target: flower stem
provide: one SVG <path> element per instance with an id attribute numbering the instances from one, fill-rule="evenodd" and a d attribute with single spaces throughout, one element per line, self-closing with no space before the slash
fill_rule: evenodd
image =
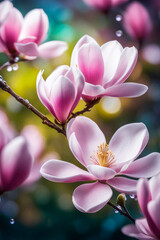
<path id="1" fill-rule="evenodd" d="M 122 215 L 128 218 L 134 223 L 135 223 L 135 219 L 131 216 L 126 208 L 127 207 L 123 207 L 125 211 L 125 212 L 120 209 L 112 203 L 110 202 L 107 203 L 107 204 L 116 210 Z"/>
<path id="2" fill-rule="evenodd" d="M 61 128 L 48 119 L 47 117 L 38 110 L 31 104 L 29 102 L 27 99 L 24 99 L 15 93 L 9 86 L 2 78 L 0 75 L 0 87 L 3 91 L 7 92 L 11 95 L 19 102 L 34 113 L 36 115 L 40 118 L 41 118 L 43 124 L 44 124 L 54 129 L 59 133 L 61 133 L 66 136 L 66 133 L 64 128 L 62 125 L 62 128 Z"/>
<path id="3" fill-rule="evenodd" d="M 92 107 L 97 104 L 99 103 L 100 99 L 101 98 L 95 98 L 94 100 L 86 104 L 86 106 L 83 110 L 75 112 L 76 113 L 72 113 L 71 117 L 66 121 L 68 122 L 73 118 L 78 117 L 76 116 L 82 115 L 87 112 L 90 112 Z"/>

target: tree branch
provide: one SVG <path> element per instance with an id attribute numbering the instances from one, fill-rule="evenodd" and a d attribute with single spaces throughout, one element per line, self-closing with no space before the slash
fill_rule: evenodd
<path id="1" fill-rule="evenodd" d="M 4 91 L 8 92 L 11 95 L 19 102 L 27 108 L 29 109 L 40 118 L 41 118 L 43 124 L 44 124 L 54 129 L 59 133 L 61 133 L 66 136 L 66 133 L 64 128 L 62 125 L 62 128 L 61 128 L 52 122 L 43 114 L 38 110 L 31 104 L 29 102 L 27 99 L 24 99 L 15 93 L 2 78 L 0 75 L 0 88 Z"/>
<path id="2" fill-rule="evenodd" d="M 12 65 L 15 64 L 20 63 L 18 62 L 29 61 L 26 59 L 20 58 L 22 59 L 20 59 L 17 61 L 14 60 L 16 59 L 11 59 L 7 62 L 0 66 L 0 71 L 4 69 L 4 68 L 8 68 L 7 67 Z"/>
<path id="3" fill-rule="evenodd" d="M 128 218 L 134 223 L 135 223 L 135 219 L 130 215 L 126 208 L 124 208 L 125 212 L 124 212 L 112 203 L 110 202 L 107 203 L 107 204 L 116 210 L 122 215 Z"/>
<path id="4" fill-rule="evenodd" d="M 92 107 L 97 104 L 98 104 L 101 98 L 95 98 L 94 100 L 86 104 L 86 106 L 83 110 L 73 113 L 72 113 L 71 117 L 66 121 L 68 122 L 73 118 L 78 117 L 76 116 L 82 115 L 87 112 L 90 112 Z"/>

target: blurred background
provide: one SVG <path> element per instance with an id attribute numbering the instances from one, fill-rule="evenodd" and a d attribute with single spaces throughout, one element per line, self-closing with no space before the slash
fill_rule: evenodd
<path id="1" fill-rule="evenodd" d="M 128 80 L 145 84 L 149 87 L 149 91 L 144 96 L 134 99 L 106 97 L 86 115 L 95 121 L 100 127 L 106 136 L 108 142 L 115 131 L 124 124 L 135 122 L 143 122 L 149 130 L 150 136 L 149 142 L 142 155 L 143 156 L 154 151 L 160 151 L 160 42 L 160 0 L 151 0 L 137 1 L 143 4 L 148 12 L 152 23 L 152 27 L 150 31 L 141 41 L 129 35 L 125 30 L 123 23 L 125 11 L 132 1 L 127 1 L 110 9 L 101 9 L 89 7 L 81 0 L 40 0 L 29 0 L 25 1 L 19 0 L 14 0 L 13 3 L 24 15 L 33 8 L 43 8 L 49 18 L 50 25 L 47 40 L 63 40 L 68 42 L 70 48 L 62 56 L 52 60 L 44 60 L 40 59 L 24 63 L 24 62 L 16 64 L 11 68 L 5 69 L 0 73 L 16 93 L 28 100 L 38 109 L 52 120 L 53 118 L 40 102 L 37 96 L 36 89 L 36 78 L 40 69 L 44 69 L 44 79 L 58 66 L 64 64 L 70 64 L 70 58 L 72 50 L 74 46 L 81 36 L 87 34 L 95 38 L 100 45 L 111 40 L 117 40 L 124 46 L 136 46 L 139 50 L 139 57 L 135 68 Z M 39 181 L 7 193 L 2 196 L 0 202 L 0 240 L 35 240 L 36 238 L 42 240 L 72 240 L 76 239 L 91 240 L 132 239 L 121 234 L 121 227 L 130 222 L 129 220 L 117 213 L 107 205 L 100 211 L 94 214 L 84 214 L 75 209 L 72 203 L 72 192 L 79 183 L 68 184 L 54 183 L 48 181 L 44 179 L 40 179 Z M 38 138 L 30 131 L 30 141 L 34 143 L 37 139 L 37 144 L 41 147 L 38 156 L 38 160 L 49 159 L 53 157 L 71 162 L 77 164 L 77 160 L 72 155 L 70 151 L 65 137 L 43 125 L 38 117 L 15 101 L 11 96 L 0 90 L 0 110 L 8 116 L 9 123 L 17 134 L 20 134 L 26 125 L 36 125 L 39 132 Z M 136 197 L 132 195 L 126 195 L 126 205 L 135 219 L 140 216 L 139 210 Z M 7 58 L 4 54 L 0 54 L 0 65 L 6 62 Z M 81 101 L 77 108 L 78 110 L 83 109 L 84 103 Z M 117 191 L 111 201 L 116 204 Z"/>

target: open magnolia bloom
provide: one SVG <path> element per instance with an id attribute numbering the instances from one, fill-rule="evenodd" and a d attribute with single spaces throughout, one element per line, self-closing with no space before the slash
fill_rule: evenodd
<path id="1" fill-rule="evenodd" d="M 5 133 L 1 127 L 0 128 L 0 194 L 4 193 L 4 192 L 12 190 L 18 187 L 23 184 L 23 183 L 27 178 L 28 177 L 32 167 L 32 157 L 27 144 L 26 140 L 22 137 L 17 137 L 12 140 L 8 143 L 6 143 L 6 138 Z"/>
<path id="2" fill-rule="evenodd" d="M 62 65 L 53 71 L 48 78 L 47 78 L 45 82 L 42 76 L 43 72 L 41 70 L 39 73 L 37 79 L 37 93 L 40 100 L 44 105 L 51 113 L 57 119 L 62 123 L 66 121 L 70 115 L 77 105 L 81 97 L 84 86 L 84 78 L 81 72 L 76 68 L 70 68 L 70 67 L 66 65 Z"/>
<path id="3" fill-rule="evenodd" d="M 141 84 L 135 83 L 123 83 L 129 76 L 133 70 L 137 60 L 138 53 L 136 47 L 125 47 L 124 49 L 118 41 L 110 41 L 104 44 L 100 47 L 96 41 L 92 37 L 85 35 L 78 41 L 73 50 L 71 58 L 71 67 L 75 66 L 80 69 L 83 74 L 85 78 L 85 85 L 82 96 L 85 101 L 91 101 L 95 98 L 100 98 L 104 96 L 119 97 L 137 97 L 142 95 L 148 90 L 147 86 Z"/>
<path id="4" fill-rule="evenodd" d="M 83 116 L 79 116 L 69 122 L 67 128 L 67 136 L 70 148 L 72 152 L 77 159 L 88 171 L 83 170 L 76 166 L 70 163 L 54 159 L 47 162 L 41 167 L 41 173 L 44 178 L 54 182 L 63 182 L 94 181 L 93 183 L 84 184 L 76 188 L 73 194 L 73 203 L 77 209 L 83 212 L 93 213 L 99 210 L 110 200 L 112 193 L 110 186 L 123 193 L 136 193 L 136 188 L 137 180 L 132 179 L 125 177 L 128 176 L 134 178 L 144 177 L 148 178 L 160 172 L 160 153 L 153 153 L 145 157 L 135 160 L 140 154 L 146 146 L 149 137 L 147 129 L 143 123 L 135 123 L 126 125 L 118 129 L 113 136 L 108 144 L 107 143 L 104 135 L 95 122 Z"/>
<path id="5" fill-rule="evenodd" d="M 148 181 L 145 179 L 140 179 L 137 186 L 137 195 L 139 204 L 145 218 L 137 219 L 135 223 L 135 226 L 134 224 L 130 224 L 122 228 L 122 232 L 127 235 L 131 237 L 133 237 L 140 240 L 159 240 L 160 238 L 160 174 L 158 174 L 158 175 L 152 178 Z"/>
<path id="6" fill-rule="evenodd" d="M 42 9 L 35 9 L 30 11 L 24 18 L 18 9 L 12 8 L 6 18 L 0 29 L 0 52 L 4 52 L 8 55 L 13 58 L 21 55 L 22 57 L 30 59 L 38 57 L 47 58 L 52 58 L 57 57 L 64 53 L 67 49 L 67 44 L 62 41 L 51 41 L 41 44 L 45 39 L 46 39 L 49 25 L 48 17 L 47 16 Z"/>

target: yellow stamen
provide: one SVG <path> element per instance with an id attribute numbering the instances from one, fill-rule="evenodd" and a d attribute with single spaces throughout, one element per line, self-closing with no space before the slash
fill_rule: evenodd
<path id="1" fill-rule="evenodd" d="M 95 164 L 105 167 L 111 167 L 115 166 L 116 161 L 115 158 L 114 154 L 109 149 L 109 145 L 105 143 L 100 144 L 97 148 L 97 149 L 92 156 L 90 156 L 92 162 Z"/>

